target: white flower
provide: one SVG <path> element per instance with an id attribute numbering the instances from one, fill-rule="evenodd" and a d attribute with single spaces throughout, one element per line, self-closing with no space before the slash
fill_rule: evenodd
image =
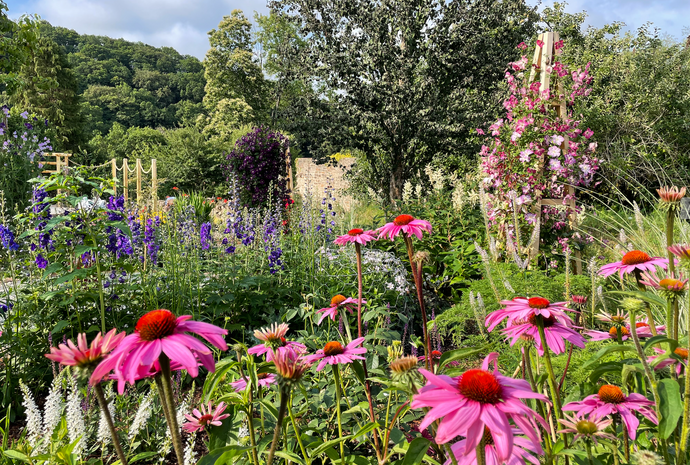
<path id="1" fill-rule="evenodd" d="M 411 200 L 413 193 L 413 187 L 411 181 L 410 182 L 409 180 L 404 183 L 403 187 L 402 198 L 404 202 L 408 202 Z"/>
<path id="2" fill-rule="evenodd" d="M 134 420 L 131 425 L 129 429 L 128 437 L 130 441 L 136 437 L 139 432 L 146 424 L 151 413 L 151 405 L 153 400 L 152 391 L 149 391 L 143 398 L 137 411 Z"/>
<path id="3" fill-rule="evenodd" d="M 60 376 L 58 376 L 53 380 L 44 408 L 44 413 L 43 436 L 49 441 L 62 416 L 63 398 L 62 396 Z"/>
<path id="4" fill-rule="evenodd" d="M 515 142 L 517 140 L 521 137 L 521 134 L 518 132 L 513 132 L 513 134 L 511 136 L 511 141 Z"/>
<path id="5" fill-rule="evenodd" d="M 187 440 L 186 447 L 184 453 L 184 465 L 193 465 L 197 462 L 195 460 L 196 456 L 194 450 L 196 433 L 192 433 Z"/>
<path id="6" fill-rule="evenodd" d="M 561 149 L 557 146 L 551 146 L 548 151 L 548 155 L 551 157 L 557 157 L 561 155 Z"/>
<path id="7" fill-rule="evenodd" d="M 564 137 L 559 135 L 552 135 L 550 139 L 551 144 L 559 146 L 565 141 Z"/>
<path id="8" fill-rule="evenodd" d="M 39 409 L 35 402 L 32 394 L 27 386 L 20 380 L 20 385 L 23 395 L 23 401 L 22 405 L 24 406 L 27 420 L 26 428 L 28 433 L 27 440 L 32 447 L 36 447 L 38 441 L 41 437 L 42 433 L 42 417 Z"/>
<path id="9" fill-rule="evenodd" d="M 520 151 L 519 159 L 521 162 L 526 163 L 530 161 L 530 155 L 533 154 L 533 151 L 529 149 L 526 149 L 521 152 Z"/>
<path id="10" fill-rule="evenodd" d="M 84 413 L 81 407 L 81 394 L 75 381 L 71 381 L 70 392 L 67 399 L 67 406 L 66 413 L 68 432 L 70 442 L 75 444 L 73 451 L 75 455 L 80 456 L 86 444 L 87 438 L 86 426 L 84 420 Z"/>
<path id="11" fill-rule="evenodd" d="M 100 413 L 99 422 L 97 435 L 97 439 L 99 443 L 104 444 L 109 444 L 111 440 L 111 436 L 107 421 L 103 411 L 99 409 Z M 111 401 L 108 405 L 108 409 L 110 413 L 111 418 L 114 418 L 115 409 L 114 408 L 114 403 Z"/>

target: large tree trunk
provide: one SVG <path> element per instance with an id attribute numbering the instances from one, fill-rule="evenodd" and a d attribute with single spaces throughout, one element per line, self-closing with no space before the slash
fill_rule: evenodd
<path id="1" fill-rule="evenodd" d="M 402 163 L 397 163 L 391 172 L 391 176 L 389 186 L 389 199 L 392 205 L 396 205 L 397 200 L 401 199 L 404 180 L 403 177 L 403 167 Z"/>

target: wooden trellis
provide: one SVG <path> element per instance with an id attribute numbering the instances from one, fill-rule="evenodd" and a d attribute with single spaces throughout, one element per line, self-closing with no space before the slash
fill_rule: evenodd
<path id="1" fill-rule="evenodd" d="M 558 32 L 546 32 L 538 35 L 538 40 L 544 44 L 540 47 L 536 45 L 533 60 L 534 65 L 531 70 L 528 85 L 534 82 L 537 76 L 537 70 L 539 70 L 540 92 L 550 89 L 551 73 L 547 70 L 553 66 L 554 57 L 561 54 L 562 50 L 555 47 L 556 43 L 560 40 Z M 534 211 L 535 215 L 535 227 L 540 228 L 542 211 L 542 206 L 550 206 L 565 205 L 570 208 L 569 221 L 571 228 L 575 228 L 577 218 L 574 186 L 566 185 L 566 194 L 567 200 L 561 199 L 542 199 L 540 190 L 536 190 Z M 566 114 L 566 106 L 563 85 L 559 79 L 557 91 L 558 99 L 552 105 L 555 109 L 558 116 L 563 118 Z M 529 256 L 530 260 L 539 254 L 540 232 L 537 229 Z M 575 250 L 575 270 L 577 274 L 582 274 L 582 262 L 580 250 Z M 569 140 L 566 134 L 561 147 L 561 151 L 567 151 Z M 541 159 L 540 176 L 544 171 L 545 159 Z"/>
<path id="2" fill-rule="evenodd" d="M 45 165 L 54 166 L 54 169 L 43 169 L 42 174 L 52 175 L 52 174 L 61 172 L 65 168 L 69 166 L 69 158 L 72 154 L 64 153 L 51 153 L 47 154 L 43 154 L 46 160 L 39 162 Z M 55 161 L 49 160 L 50 157 L 55 157 Z"/>
<path id="3" fill-rule="evenodd" d="M 151 198 L 154 208 L 158 206 L 157 187 L 158 182 L 157 173 L 157 160 L 152 158 L 149 170 L 144 170 L 141 160 L 137 157 L 134 168 L 129 168 L 129 159 L 123 159 L 122 165 L 119 169 L 117 165 L 117 161 L 114 157 L 111 162 L 112 177 L 115 185 L 115 195 L 117 195 L 118 171 L 122 171 L 122 188 L 125 201 L 129 201 L 129 184 L 130 174 L 134 174 L 136 179 L 136 195 L 137 203 L 143 202 L 142 181 L 142 174 L 151 174 Z"/>

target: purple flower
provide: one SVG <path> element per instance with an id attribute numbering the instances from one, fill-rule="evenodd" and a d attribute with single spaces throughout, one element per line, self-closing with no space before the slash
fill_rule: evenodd
<path id="1" fill-rule="evenodd" d="M 15 237 L 13 232 L 9 228 L 4 226 L 5 225 L 0 224 L 0 242 L 4 248 L 10 251 L 16 251 L 19 249 L 19 245 L 15 241 Z"/>
<path id="2" fill-rule="evenodd" d="M 206 222 L 201 225 L 200 232 L 200 238 L 201 246 L 203 250 L 208 250 L 212 242 L 211 233 L 211 222 Z"/>
<path id="3" fill-rule="evenodd" d="M 47 267 L 48 263 L 48 261 L 40 254 L 38 254 L 36 258 L 36 264 L 39 269 L 44 269 Z"/>

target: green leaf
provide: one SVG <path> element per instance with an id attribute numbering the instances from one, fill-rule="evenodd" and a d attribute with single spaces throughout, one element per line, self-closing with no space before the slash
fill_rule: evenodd
<path id="1" fill-rule="evenodd" d="M 680 395 L 680 389 L 677 381 L 667 378 L 659 381 L 657 386 L 660 399 L 660 404 L 659 408 L 661 416 L 659 423 L 658 430 L 663 439 L 667 439 L 675 431 L 678 421 L 682 414 L 683 406 Z"/>
<path id="2" fill-rule="evenodd" d="M 640 299 L 650 304 L 656 305 L 662 307 L 660 308 L 666 309 L 667 303 L 666 299 L 659 296 L 650 291 L 610 291 L 606 294 L 614 294 L 625 295 L 636 298 Z"/>
<path id="3" fill-rule="evenodd" d="M 470 357 L 481 354 L 487 351 L 490 346 L 487 345 L 476 348 L 468 348 L 458 349 L 450 351 L 445 352 L 441 357 L 439 363 L 439 367 L 442 368 L 446 363 Z"/>
<path id="4" fill-rule="evenodd" d="M 235 414 L 235 407 L 231 405 L 226 408 L 225 413 L 231 416 L 222 421 L 220 426 L 213 426 L 208 428 L 207 432 L 209 439 L 208 449 L 211 450 L 220 449 L 228 444 L 229 432 L 233 422 L 233 418 Z"/>
<path id="5" fill-rule="evenodd" d="M 20 452 L 13 450 L 5 450 L 7 451 L 3 451 L 3 454 L 12 459 L 24 461 L 29 462 L 29 457 L 26 455 Z"/>
<path id="6" fill-rule="evenodd" d="M 47 266 L 43 273 L 43 278 L 45 278 L 50 275 L 50 274 L 55 273 L 63 269 L 63 267 L 62 263 L 56 263 L 50 264 L 48 267 Z"/>
<path id="7" fill-rule="evenodd" d="M 637 350 L 632 346 L 624 344 L 613 344 L 602 348 L 589 360 L 585 363 L 582 367 L 586 369 L 592 367 L 599 359 L 608 354 L 612 352 L 623 352 L 627 351 L 634 352 Z"/>
<path id="8" fill-rule="evenodd" d="M 589 378 L 592 383 L 595 383 L 606 373 L 612 372 L 619 373 L 621 372 L 623 365 L 621 362 L 611 362 L 607 363 L 604 363 L 600 365 L 593 369 L 591 373 Z"/>
<path id="9" fill-rule="evenodd" d="M 351 437 L 356 438 L 372 431 L 380 426 L 378 423 L 374 422 L 370 422 L 365 425 Z"/>
<path id="10" fill-rule="evenodd" d="M 327 441 L 315 448 L 310 455 L 314 458 L 325 452 L 328 448 L 350 439 L 354 436 L 349 435 L 341 438 L 337 438 L 332 440 Z"/>
<path id="11" fill-rule="evenodd" d="M 251 449 L 250 447 L 244 447 L 236 445 L 233 445 L 213 450 L 207 455 L 197 462 L 197 465 L 214 465 L 216 464 L 221 465 L 239 454 L 242 454 Z"/>
<path id="12" fill-rule="evenodd" d="M 644 369 L 640 363 L 632 365 L 624 365 L 621 372 L 622 384 L 626 386 L 628 378 L 632 373 L 639 373 L 644 374 Z"/>
<path id="13" fill-rule="evenodd" d="M 290 461 L 303 465 L 305 464 L 304 460 L 298 456 L 296 454 L 284 451 L 275 451 L 275 456 L 283 458 L 289 461 Z"/>
<path id="14" fill-rule="evenodd" d="M 70 322 L 65 320 L 60 320 L 55 326 L 51 332 L 53 334 L 55 334 L 59 332 L 70 324 Z"/>
<path id="15" fill-rule="evenodd" d="M 148 451 L 146 452 L 142 452 L 136 455 L 131 459 L 127 462 L 129 463 L 133 463 L 140 460 L 146 459 L 157 456 L 159 452 L 152 451 Z"/>
<path id="16" fill-rule="evenodd" d="M 414 439 L 410 444 L 408 449 L 405 455 L 403 460 L 402 465 L 417 465 L 421 463 L 425 456 L 428 449 L 430 445 L 430 441 L 428 439 L 421 437 Z"/>
<path id="17" fill-rule="evenodd" d="M 233 359 L 228 357 L 228 358 L 221 360 L 216 366 L 216 371 L 212 375 L 207 377 L 202 391 L 204 399 L 204 402 L 208 402 L 215 391 L 218 385 L 225 377 L 228 371 L 234 367 L 238 363 Z"/>
<path id="18" fill-rule="evenodd" d="M 356 376 L 360 382 L 360 383 L 364 384 L 365 380 L 364 370 L 363 367 L 359 361 L 354 361 L 354 362 L 350 364 Z"/>
<path id="19" fill-rule="evenodd" d="M 64 275 L 56 279 L 54 282 L 55 285 L 70 281 L 76 277 L 85 276 L 89 274 L 89 268 L 81 268 L 83 269 L 78 269 Z"/>
<path id="20" fill-rule="evenodd" d="M 659 335 L 651 338 L 647 340 L 644 346 L 645 350 L 654 345 L 662 343 L 669 343 L 671 348 L 669 349 L 672 353 L 678 346 L 678 342 L 674 339 L 669 338 L 663 335 Z"/>

